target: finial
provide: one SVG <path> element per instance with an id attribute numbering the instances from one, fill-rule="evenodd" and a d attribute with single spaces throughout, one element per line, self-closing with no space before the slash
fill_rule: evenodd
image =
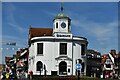
<path id="1" fill-rule="evenodd" d="M 62 13 L 64 9 L 63 6 L 63 0 L 61 2 L 61 11 Z"/>

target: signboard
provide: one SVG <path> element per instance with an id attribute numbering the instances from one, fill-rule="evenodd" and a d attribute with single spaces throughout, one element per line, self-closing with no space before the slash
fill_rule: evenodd
<path id="1" fill-rule="evenodd" d="M 76 64 L 76 70 L 81 70 L 82 69 L 82 65 L 80 64 Z"/>
<path id="2" fill-rule="evenodd" d="M 72 34 L 68 34 L 60 33 L 55 33 L 54 36 L 58 38 L 72 38 Z"/>

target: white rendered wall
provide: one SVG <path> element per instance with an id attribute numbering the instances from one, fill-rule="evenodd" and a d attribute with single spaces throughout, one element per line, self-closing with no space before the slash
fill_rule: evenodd
<path id="1" fill-rule="evenodd" d="M 35 55 L 31 53 L 34 53 L 34 44 L 31 44 L 31 48 L 30 46 L 29 49 L 30 54 L 29 52 L 28 63 L 29 67 L 28 68 L 28 72 L 31 71 L 33 71 L 34 67 L 34 60 L 33 60 L 35 56 Z M 33 58 L 33 59 L 32 60 L 32 58 Z"/>
<path id="2" fill-rule="evenodd" d="M 35 54 L 38 56 L 36 56 L 35 60 L 37 64 L 38 61 L 41 61 L 43 64 L 44 65 L 46 66 L 47 74 L 48 75 L 52 74 L 51 73 L 51 71 L 53 64 L 53 51 L 54 53 L 53 48 L 53 43 L 51 42 L 41 42 L 39 43 L 43 43 L 43 55 L 37 55 L 37 48 L 37 43 L 35 43 L 35 47 L 36 45 L 35 50 Z M 36 65 L 35 63 L 35 69 L 36 69 Z M 34 69 L 35 73 L 36 73 L 36 70 L 35 70 Z M 43 72 L 42 75 L 44 74 Z"/>
<path id="3" fill-rule="evenodd" d="M 28 56 L 35 56 L 34 61 L 34 63 L 32 60 L 29 68 L 29 72 L 31 69 L 35 75 L 39 75 L 40 74 L 39 71 L 36 71 L 36 64 L 39 60 L 40 61 L 43 63 L 43 66 L 45 63 L 47 71 L 47 75 L 51 75 L 51 71 L 58 71 L 59 69 L 59 64 L 61 61 L 60 60 L 58 61 L 54 59 L 58 57 L 62 55 L 59 55 L 59 51 L 60 53 L 59 49 L 60 43 L 67 43 L 67 56 L 72 59 L 72 42 L 38 42 L 33 44 L 30 48 L 30 55 Z M 38 43 L 43 43 L 43 55 L 37 55 L 37 44 Z M 67 66 L 69 67 L 71 72 L 72 72 L 72 62 L 70 61 L 65 61 L 67 62 Z M 73 73 L 69 73 L 70 75 Z M 44 74 L 44 73 L 45 72 L 41 73 Z"/>
<path id="4" fill-rule="evenodd" d="M 69 32 L 68 29 L 69 31 L 68 26 L 68 19 L 56 19 L 53 24 L 54 27 L 53 32 L 53 33 L 56 32 L 61 32 L 59 33 L 63 32 L 68 33 Z M 66 23 L 66 28 L 62 28 L 61 25 L 62 22 Z M 56 28 L 56 23 L 58 23 L 58 28 Z M 70 28 L 70 27 L 69 26 L 69 28 Z"/>
<path id="5" fill-rule="evenodd" d="M 68 41 L 70 42 L 63 40 L 64 41 L 60 40 L 62 41 L 58 40 L 60 41 L 41 41 L 32 43 L 30 48 L 29 49 L 29 57 L 34 56 L 33 60 L 28 61 L 30 62 L 29 65 L 29 69 L 28 69 L 29 71 L 32 70 L 34 75 L 38 75 L 41 73 L 38 71 L 36 71 L 36 64 L 39 60 L 40 61 L 44 64 L 43 65 L 45 64 L 47 72 L 47 75 L 51 75 L 51 71 L 58 71 L 58 76 L 59 74 L 59 64 L 61 61 L 65 61 L 67 64 L 67 73 L 69 68 L 70 69 L 70 73 L 66 74 L 69 75 L 75 75 L 76 69 L 76 59 L 82 59 L 82 61 L 86 63 L 86 61 L 86 59 L 81 58 L 81 42 L 79 41 L 74 41 L 74 43 L 71 41 L 72 42 Z M 56 60 L 54 59 L 60 56 L 63 56 L 59 54 L 60 50 L 59 52 L 60 48 L 59 50 L 60 46 L 60 43 L 67 43 L 67 57 L 71 58 L 72 59 L 73 59 L 73 65 L 71 60 L 64 60 L 64 58 L 59 60 Z M 43 43 L 43 55 L 37 55 L 37 43 Z M 42 75 L 44 75 L 44 71 L 42 71 Z M 85 70 L 83 71 L 86 71 L 86 64 L 85 65 Z M 73 54 L 73 57 L 72 56 Z"/>
<path id="6" fill-rule="evenodd" d="M 73 75 L 76 75 L 76 59 L 80 59 L 81 57 L 81 45 L 79 43 L 75 42 L 73 44 Z"/>

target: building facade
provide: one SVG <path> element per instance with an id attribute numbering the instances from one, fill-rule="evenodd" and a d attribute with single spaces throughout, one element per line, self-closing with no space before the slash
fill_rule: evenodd
<path id="1" fill-rule="evenodd" d="M 116 54 L 116 50 L 111 50 L 109 54 L 104 54 L 102 57 L 101 65 L 102 73 L 102 78 L 119 78 L 119 64 L 120 58 L 120 54 Z"/>
<path id="2" fill-rule="evenodd" d="M 13 74 L 17 74 L 12 76 L 12 77 L 20 79 L 19 78 L 19 77 L 23 78 L 21 74 L 20 76 L 20 74 L 28 73 L 28 48 L 23 48 L 25 49 L 20 49 L 20 50 L 15 53 L 17 54 L 15 54 L 11 57 L 5 57 L 6 66 L 4 67 L 6 67 L 5 72 L 11 74 L 12 75 Z M 10 76 L 9 78 L 11 78 Z M 26 76 L 26 78 L 27 78 L 27 77 Z"/>
<path id="3" fill-rule="evenodd" d="M 86 38 L 82 37 L 73 36 L 73 35 L 71 32 L 71 19 L 63 13 L 63 10 L 60 11 L 62 12 L 58 14 L 53 20 L 53 28 L 31 28 L 30 26 L 29 33 L 29 49 L 28 66 L 28 72 L 32 71 L 33 73 L 33 75 L 68 75 L 76 75 L 76 61 L 77 59 L 81 59 L 82 61 L 82 73 L 86 74 L 86 59 L 87 58 L 81 57 L 86 55 L 87 46 L 88 42 Z"/>
<path id="4" fill-rule="evenodd" d="M 101 59 L 101 53 L 97 51 L 90 49 L 88 49 L 87 52 L 86 56 L 87 58 L 87 68 L 86 75 L 92 77 L 96 77 L 100 78 L 101 72 L 101 68 L 100 63 L 101 65 L 101 61 L 102 57 Z"/>

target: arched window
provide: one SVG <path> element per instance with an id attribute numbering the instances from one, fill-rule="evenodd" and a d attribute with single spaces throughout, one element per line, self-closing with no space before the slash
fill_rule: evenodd
<path id="1" fill-rule="evenodd" d="M 43 63 L 40 61 L 38 61 L 36 65 L 37 72 L 38 71 L 40 71 L 43 67 Z"/>

